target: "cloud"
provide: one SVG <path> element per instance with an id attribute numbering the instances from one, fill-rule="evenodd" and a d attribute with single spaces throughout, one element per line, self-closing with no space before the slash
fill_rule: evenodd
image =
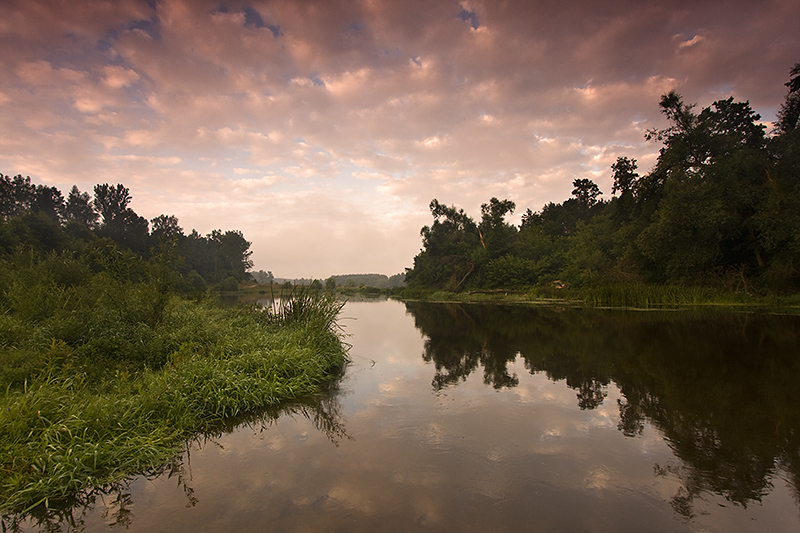
<path id="1" fill-rule="evenodd" d="M 29 1 L 0 4 L 0 65 L 7 74 L 0 81 L 0 172 L 29 174 L 38 182 L 90 190 L 94 183 L 122 182 L 129 186 L 144 217 L 174 212 L 185 226 L 241 229 L 252 242 L 256 266 L 283 276 L 325 277 L 333 273 L 376 271 L 394 273 L 411 264 L 431 197 L 473 213 L 492 196 L 511 198 L 521 211 L 568 198 L 574 178 L 591 177 L 608 195 L 611 185 L 610 165 L 620 156 L 636 157 L 643 172 L 653 162 L 659 146 L 642 140 L 645 129 L 666 125 L 657 105 L 660 95 L 675 87 L 689 101 L 705 105 L 730 94 L 746 100 L 769 121 L 783 100 L 787 76 L 800 40 L 792 24 L 800 15 L 796 2 L 782 0 L 756 5 L 745 1 L 655 4 L 623 0 L 576 3 L 472 0 L 463 2 L 313 1 L 191 2 L 184 0 L 99 2 Z"/>

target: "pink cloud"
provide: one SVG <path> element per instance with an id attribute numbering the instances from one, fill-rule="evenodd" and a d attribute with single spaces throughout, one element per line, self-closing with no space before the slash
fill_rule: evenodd
<path id="1" fill-rule="evenodd" d="M 135 208 L 149 218 L 161 213 L 177 214 L 186 229 L 241 228 L 254 243 L 255 266 L 288 276 L 318 276 L 373 269 L 391 274 L 409 265 L 419 246 L 418 228 L 428 221 L 427 205 L 432 197 L 475 213 L 492 196 L 511 198 L 521 210 L 568 198 L 574 177 L 590 177 L 610 193 L 610 164 L 619 156 L 635 157 L 645 172 L 659 146 L 643 141 L 644 129 L 665 125 L 657 106 L 660 95 L 674 88 L 703 106 L 730 93 L 772 113 L 784 98 L 784 84 L 800 44 L 794 21 L 800 19 L 800 6 L 788 0 L 754 4 L 743 0 L 657 4 L 621 0 L 579 3 L 476 0 L 453 2 L 366 0 L 318 1 L 260 0 L 236 2 L 163 0 L 153 5 L 139 0 L 72 2 L 26 0 L 0 3 L 0 66 L 7 75 L 0 79 L 0 171 L 27 173 L 40 182 L 89 190 L 95 182 L 123 182 L 133 190 Z M 297 248 L 304 236 L 314 251 Z"/>

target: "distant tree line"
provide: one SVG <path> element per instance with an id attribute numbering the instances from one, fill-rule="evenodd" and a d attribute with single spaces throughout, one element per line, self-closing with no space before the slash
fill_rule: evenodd
<path id="1" fill-rule="evenodd" d="M 275 282 L 275 278 L 271 271 L 258 270 L 260 271 L 253 271 L 249 273 L 250 275 L 256 283 L 264 285 L 269 285 Z"/>
<path id="2" fill-rule="evenodd" d="M 326 280 L 326 286 L 341 287 L 371 287 L 384 289 L 402 287 L 404 283 L 405 274 L 402 273 L 391 276 L 387 276 L 383 274 L 356 274 L 336 275 L 332 276 Z"/>
<path id="3" fill-rule="evenodd" d="M 275 278 L 271 272 L 260 271 L 256 272 L 249 272 L 250 276 L 259 284 L 276 284 L 288 287 L 293 286 L 308 286 L 314 289 L 323 289 L 332 290 L 338 287 L 351 287 L 355 288 L 364 287 L 386 289 L 404 286 L 405 272 L 389 276 L 382 274 L 351 274 L 330 276 L 323 281 L 311 278 L 297 278 L 293 279 Z"/>
<path id="4" fill-rule="evenodd" d="M 154 257 L 167 258 L 186 283 L 197 289 L 203 289 L 207 283 L 217 283 L 223 280 L 243 281 L 250 278 L 247 272 L 252 266 L 250 244 L 238 230 L 215 230 L 204 236 L 194 230 L 186 236 L 175 215 L 159 215 L 149 222 L 134 212 L 129 206 L 132 197 L 128 188 L 122 185 L 97 184 L 94 188 L 93 197 L 73 186 L 66 199 L 56 187 L 32 184 L 29 177 L 0 175 L 0 253 L 9 254 L 20 249 L 29 249 L 39 252 L 78 252 L 110 245 L 121 251 L 131 252 L 144 260 Z"/>
<path id="5" fill-rule="evenodd" d="M 477 222 L 456 206 L 447 206 L 434 199 L 430 205 L 434 223 L 421 229 L 423 247 L 406 273 L 407 285 L 458 291 L 470 288 L 520 288 L 551 283 L 579 286 L 627 283 L 709 285 L 748 292 L 753 290 L 796 291 L 800 289 L 800 82 L 800 62 L 791 71 L 787 97 L 779 111 L 777 124 L 769 136 L 748 102 L 737 102 L 732 98 L 720 100 L 698 112 L 674 91 L 662 96 L 659 106 L 669 121 L 667 129 L 648 131 L 645 138 L 663 143 L 657 162 L 649 174 L 639 175 L 636 160 L 622 156 L 611 166 L 614 180 L 611 200 L 602 200 L 600 188 L 589 179 L 574 179 L 572 197 L 561 203 L 548 203 L 539 211 L 526 210 L 518 227 L 505 221 L 515 211 L 515 202 L 493 198 L 481 207 L 481 220 Z"/>

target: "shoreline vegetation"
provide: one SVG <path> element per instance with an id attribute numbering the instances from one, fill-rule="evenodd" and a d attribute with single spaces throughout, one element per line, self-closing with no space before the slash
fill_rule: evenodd
<path id="1" fill-rule="evenodd" d="M 530 287 L 518 290 L 504 289 L 478 289 L 455 292 L 438 289 L 414 288 L 381 288 L 368 286 L 352 287 L 336 287 L 334 291 L 318 291 L 322 294 L 335 294 L 337 298 L 352 301 L 361 299 L 388 298 L 400 301 L 421 301 L 435 303 L 487 303 L 503 305 L 518 305 L 595 308 L 600 309 L 655 310 L 714 308 L 724 310 L 800 314 L 800 294 L 776 294 L 756 295 L 740 292 L 733 292 L 717 288 L 670 285 L 608 285 L 574 289 L 552 284 L 548 286 Z M 253 303 L 266 298 L 270 290 L 269 285 L 243 285 L 237 292 L 221 293 L 244 303 Z"/>
<path id="2" fill-rule="evenodd" d="M 66 201 L 57 188 L 32 184 L 29 178 L 0 176 L 0 510 L 4 530 L 29 518 L 49 523 L 51 516 L 69 516 L 69 506 L 87 501 L 133 476 L 163 469 L 190 441 L 213 432 L 234 420 L 296 401 L 306 402 L 341 375 L 349 357 L 337 319 L 344 303 L 331 295 L 302 290 L 278 293 L 274 305 L 225 305 L 220 295 L 248 279 L 250 245 L 239 231 L 184 234 L 175 216 L 160 215 L 149 223 L 127 207 L 131 197 L 125 186 L 97 185 L 92 198 L 74 187 Z"/>
<path id="3" fill-rule="evenodd" d="M 130 476 L 160 467 L 181 451 L 190 438 L 212 430 L 232 418 L 315 394 L 344 369 L 348 357 L 335 319 L 343 304 L 328 295 L 312 296 L 300 294 L 266 310 L 253 306 L 222 307 L 211 299 L 195 302 L 172 296 L 164 306 L 159 324 L 151 328 L 139 323 L 132 327 L 141 330 L 137 341 L 148 356 L 165 355 L 163 365 L 88 361 L 80 353 L 83 346 L 73 347 L 62 341 L 54 341 L 37 352 L 29 342 L 4 352 L 0 440 L 3 454 L 0 469 L 0 507 L 4 513 L 28 513 L 37 508 L 48 510 L 82 492 L 109 486 Z M 3 329 L 11 331 L 21 329 L 6 314 Z M 29 333 L 30 339 L 46 335 L 39 326 Z"/>
<path id="4" fill-rule="evenodd" d="M 422 247 L 405 276 L 407 290 L 430 289 L 466 296 L 511 291 L 557 293 L 559 298 L 576 299 L 598 305 L 648 306 L 654 303 L 677 304 L 711 302 L 732 303 L 783 301 L 800 292 L 800 119 L 800 62 L 791 70 L 790 89 L 771 133 L 748 103 L 726 98 L 698 111 L 673 90 L 662 96 L 659 106 L 670 126 L 646 131 L 646 139 L 662 143 L 656 162 L 649 172 L 640 176 L 635 159 L 620 156 L 611 166 L 613 182 L 610 199 L 604 199 L 600 187 L 589 178 L 574 178 L 572 197 L 562 202 L 545 204 L 539 211 L 525 210 L 518 225 L 508 220 L 518 206 L 512 200 L 493 198 L 481 205 L 480 218 L 473 218 L 460 207 L 432 200 L 429 207 L 434 222 L 421 228 Z"/>
<path id="5" fill-rule="evenodd" d="M 609 285 L 578 289 L 536 287 L 525 290 L 474 290 L 455 292 L 431 289 L 406 289 L 384 292 L 389 296 L 403 301 L 413 300 L 446 303 L 486 303 L 549 306 L 569 306 L 595 308 L 644 310 L 706 308 L 735 309 L 759 311 L 800 313 L 800 295 L 773 295 L 757 296 L 705 287 L 694 287 L 647 285 Z"/>
<path id="6" fill-rule="evenodd" d="M 800 294 L 782 294 L 776 293 L 754 294 L 715 287 L 670 285 L 620 284 L 571 288 L 557 280 L 549 285 L 524 287 L 515 289 L 467 289 L 460 291 L 450 291 L 437 288 L 403 287 L 388 288 L 365 285 L 341 287 L 337 286 L 333 289 L 309 289 L 309 285 L 297 286 L 292 288 L 323 294 L 334 294 L 339 298 L 349 301 L 363 298 L 390 298 L 402 301 L 422 301 L 438 303 L 482 303 L 566 306 L 639 310 L 713 307 L 745 310 L 800 313 Z M 244 284 L 236 291 L 224 292 L 220 295 L 234 298 L 237 302 L 254 303 L 260 300 L 270 300 L 286 288 L 279 285 Z"/>

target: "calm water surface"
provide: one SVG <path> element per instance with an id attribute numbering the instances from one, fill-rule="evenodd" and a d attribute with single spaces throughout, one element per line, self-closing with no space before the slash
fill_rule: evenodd
<path id="1" fill-rule="evenodd" d="M 161 477 L 135 479 L 120 493 L 99 497 L 91 509 L 74 511 L 75 523 L 61 528 L 97 532 L 125 528 L 129 531 L 653 531 L 800 531 L 800 409 L 800 317 L 733 314 L 699 316 L 681 312 L 631 312 L 380 301 L 347 303 L 341 322 L 350 337 L 352 363 L 331 396 L 277 417 L 253 421 L 194 445 Z"/>

